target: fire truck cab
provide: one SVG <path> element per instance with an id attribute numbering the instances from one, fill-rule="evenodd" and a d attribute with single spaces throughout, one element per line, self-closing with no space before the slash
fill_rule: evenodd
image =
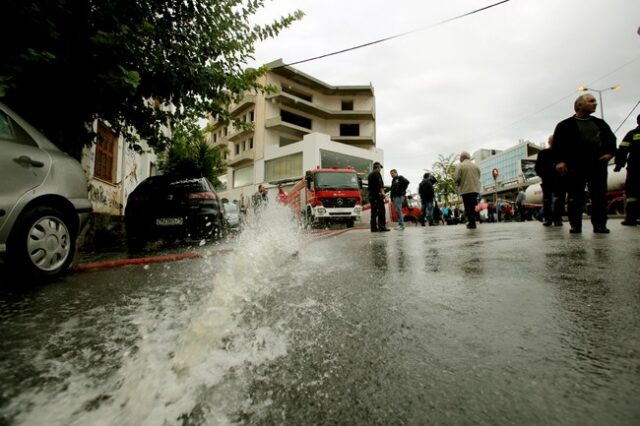
<path id="1" fill-rule="evenodd" d="M 318 168 L 306 172 L 304 178 L 297 182 L 288 194 L 289 204 L 294 214 L 305 226 L 312 227 L 316 226 L 323 227 L 335 223 L 343 223 L 348 227 L 353 227 L 355 221 L 361 217 L 362 209 L 361 180 L 353 168 Z"/>

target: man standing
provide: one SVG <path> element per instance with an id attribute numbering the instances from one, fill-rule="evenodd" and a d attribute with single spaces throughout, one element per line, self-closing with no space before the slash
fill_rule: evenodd
<path id="1" fill-rule="evenodd" d="M 429 224 L 431 227 L 433 224 L 433 211 L 434 189 L 433 184 L 435 180 L 429 173 L 425 173 L 422 180 L 419 185 L 418 190 L 420 197 L 422 206 L 421 211 L 420 222 L 422 226 L 425 226 L 427 219 Z"/>
<path id="2" fill-rule="evenodd" d="M 556 163 L 552 149 L 553 143 L 553 136 L 549 136 L 548 143 L 548 148 L 544 149 L 538 153 L 535 165 L 535 170 L 537 174 L 541 179 L 541 186 L 543 193 L 543 204 L 544 226 L 562 226 L 562 215 L 564 211 L 565 199 L 566 198 L 561 176 L 559 176 L 555 168 Z"/>
<path id="3" fill-rule="evenodd" d="M 523 222 L 526 220 L 525 209 L 525 205 L 526 195 L 525 191 L 520 188 L 518 193 L 516 197 L 516 207 L 517 213 L 521 222 Z"/>
<path id="4" fill-rule="evenodd" d="M 371 221 L 370 219 L 371 232 L 382 232 L 391 231 L 386 226 L 386 219 L 384 203 L 384 185 L 381 173 L 382 165 L 378 162 L 374 162 L 372 171 L 368 176 L 368 194 L 371 207 Z"/>
<path id="5" fill-rule="evenodd" d="M 562 121 L 557 125 L 554 133 L 552 150 L 557 161 L 556 169 L 560 175 L 566 176 L 568 197 L 568 214 L 571 227 L 570 233 L 582 233 L 582 216 L 585 197 L 585 184 L 587 185 L 591 198 L 591 221 L 594 233 L 607 233 L 611 232 L 606 228 L 607 218 L 607 163 L 616 153 L 616 140 L 615 136 L 605 121 L 591 115 L 595 112 L 598 103 L 592 94 L 584 94 L 576 99 L 574 103 L 575 115 Z"/>
<path id="6" fill-rule="evenodd" d="M 392 169 L 390 173 L 392 180 L 390 196 L 395 208 L 396 214 L 398 218 L 398 225 L 396 230 L 404 230 L 405 226 L 403 217 L 402 208 L 405 196 L 406 190 L 410 182 L 405 178 L 403 176 L 399 175 L 396 169 Z"/>
<path id="7" fill-rule="evenodd" d="M 480 179 L 480 169 L 471 161 L 469 152 L 462 152 L 459 159 L 460 163 L 456 166 L 454 177 L 459 192 L 462 196 L 465 210 L 465 214 L 468 220 L 467 229 L 476 229 L 475 211 L 478 197 L 481 190 Z"/>
<path id="8" fill-rule="evenodd" d="M 619 172 L 627 163 L 627 174 L 625 184 L 625 219 L 621 224 L 627 226 L 636 226 L 639 214 L 638 198 L 640 190 L 640 115 L 638 115 L 637 120 L 638 127 L 628 132 L 621 142 L 616 155 L 614 172 Z"/>

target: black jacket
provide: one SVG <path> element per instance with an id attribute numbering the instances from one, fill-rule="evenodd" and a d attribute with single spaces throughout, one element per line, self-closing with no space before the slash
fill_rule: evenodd
<path id="1" fill-rule="evenodd" d="M 434 189 L 431 178 L 423 179 L 420 183 L 418 189 L 419 194 L 421 199 L 427 202 L 432 202 L 434 198 Z"/>
<path id="2" fill-rule="evenodd" d="M 552 150 L 558 163 L 564 162 L 570 170 L 589 171 L 593 166 L 598 164 L 598 160 L 602 155 L 607 154 L 614 156 L 616 152 L 616 138 L 607 123 L 603 120 L 592 116 L 588 119 L 594 122 L 599 130 L 599 144 L 595 149 L 591 150 L 583 143 L 577 123 L 578 119 L 574 116 L 566 119 L 558 123 L 554 132 Z"/>
<path id="3" fill-rule="evenodd" d="M 400 175 L 398 175 L 392 179 L 391 192 L 391 197 L 397 197 L 404 196 L 410 182 L 407 179 Z"/>
<path id="4" fill-rule="evenodd" d="M 637 128 L 628 132 L 621 142 L 616 155 L 615 163 L 618 170 L 624 167 L 626 162 L 628 164 L 627 169 L 634 171 L 640 171 L 640 125 Z"/>
<path id="5" fill-rule="evenodd" d="M 368 187 L 369 199 L 373 196 L 380 196 L 380 189 L 384 187 L 384 183 L 380 172 L 373 170 L 368 176 Z"/>
<path id="6" fill-rule="evenodd" d="M 535 170 L 537 175 L 541 178 L 543 182 L 549 181 L 558 176 L 555 169 L 556 162 L 554 152 L 549 148 L 543 150 L 538 153 L 537 158 L 535 165 Z"/>

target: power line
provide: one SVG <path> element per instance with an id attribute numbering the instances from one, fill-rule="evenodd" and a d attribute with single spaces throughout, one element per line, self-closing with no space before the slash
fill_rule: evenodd
<path id="1" fill-rule="evenodd" d="M 444 24 L 450 22 L 481 12 L 508 2 L 511 0 L 503 0 L 498 2 L 472 11 L 423 27 L 412 30 L 359 45 L 337 51 L 314 57 L 278 66 L 272 69 L 276 69 L 308 62 L 327 57 L 332 56 L 377 44 L 418 32 L 433 28 Z"/>
<path id="2" fill-rule="evenodd" d="M 615 133 L 619 132 L 618 131 L 626 121 L 631 115 L 636 108 L 640 105 L 640 99 L 636 104 L 630 111 L 629 113 L 616 129 L 614 132 Z"/>

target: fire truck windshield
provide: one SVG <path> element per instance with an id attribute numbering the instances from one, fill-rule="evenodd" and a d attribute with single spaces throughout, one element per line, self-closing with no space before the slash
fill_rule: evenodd
<path id="1" fill-rule="evenodd" d="M 356 174 L 351 172 L 323 172 L 321 173 L 317 173 L 315 177 L 315 185 L 317 189 L 359 189 L 358 179 Z"/>

